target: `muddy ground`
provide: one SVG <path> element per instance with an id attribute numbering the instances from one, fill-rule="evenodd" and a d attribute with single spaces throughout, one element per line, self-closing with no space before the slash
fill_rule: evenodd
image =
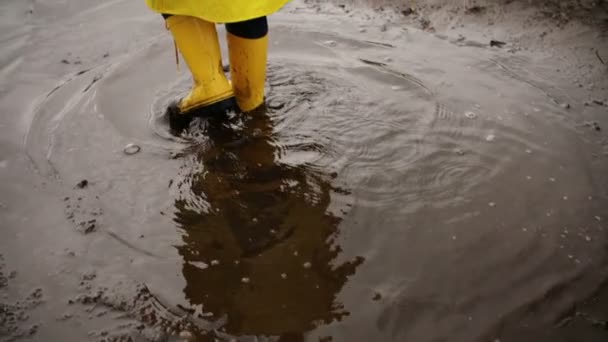
<path id="1" fill-rule="evenodd" d="M 607 341 L 608 335 L 608 82 L 607 5 L 605 1 L 334 1 L 294 1 L 271 18 L 271 42 L 266 109 L 250 116 L 235 114 L 195 122 L 183 136 L 171 136 L 164 114 L 167 104 L 189 89 L 189 73 L 176 71 L 173 43 L 160 17 L 147 10 L 143 1 L 5 1 L 0 4 L 0 191 L 0 341 Z"/>

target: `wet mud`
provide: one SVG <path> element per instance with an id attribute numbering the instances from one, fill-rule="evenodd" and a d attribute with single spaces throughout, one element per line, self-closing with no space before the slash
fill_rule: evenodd
<path id="1" fill-rule="evenodd" d="M 229 113 L 195 121 L 180 136 L 172 134 L 165 112 L 168 105 L 189 89 L 188 72 L 176 73 L 173 44 L 160 19 L 136 1 L 48 3 L 7 1 L 2 7 L 2 39 L 8 45 L 0 54 L 0 229 L 0 341 L 605 341 L 608 337 L 608 225 L 608 119 L 603 82 L 589 90 L 554 70 L 559 61 L 536 51 L 515 49 L 509 41 L 506 45 L 442 34 L 438 28 L 397 25 L 396 18 L 421 12 L 375 11 L 359 6 L 295 1 L 272 17 L 266 106 L 250 114 Z"/>

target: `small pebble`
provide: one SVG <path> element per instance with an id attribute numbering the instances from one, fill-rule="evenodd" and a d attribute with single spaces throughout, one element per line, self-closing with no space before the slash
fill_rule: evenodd
<path id="1" fill-rule="evenodd" d="M 598 222 L 602 220 L 600 216 L 595 216 L 594 218 L 595 218 L 597 222 L 598 220 Z"/>
<path id="2" fill-rule="evenodd" d="M 337 45 L 337 42 L 332 40 L 328 40 L 324 42 L 324 44 L 329 46 L 333 47 Z"/>
<path id="3" fill-rule="evenodd" d="M 590 236 L 586 236 L 585 239 L 586 241 L 590 242 L 591 241 L 591 237 Z"/>
<path id="4" fill-rule="evenodd" d="M 532 150 L 528 149 L 527 148 L 525 152 L 528 154 L 531 154 L 532 152 Z"/>
<path id="5" fill-rule="evenodd" d="M 549 178 L 550 183 L 551 182 L 555 182 L 557 180 L 554 178 Z"/>
<path id="6" fill-rule="evenodd" d="M 523 233 L 524 232 L 527 232 L 527 228 L 523 227 L 525 228 L 522 228 Z"/>
<path id="7" fill-rule="evenodd" d="M 397 91 L 403 89 L 399 86 L 393 86 L 391 88 L 393 91 Z"/>
<path id="8" fill-rule="evenodd" d="M 487 204 L 491 207 L 495 207 L 496 205 L 496 203 L 495 202 L 491 202 Z"/>
<path id="9" fill-rule="evenodd" d="M 141 147 L 132 143 L 129 143 L 124 147 L 123 152 L 127 155 L 133 155 L 138 153 L 141 151 Z"/>
<path id="10" fill-rule="evenodd" d="M 560 105 L 562 106 L 561 107 L 565 109 L 570 109 L 570 104 L 568 103 L 564 103 Z"/>
<path id="11" fill-rule="evenodd" d="M 287 279 L 287 274 L 286 273 L 282 273 L 281 276 L 282 279 Z"/>
<path id="12" fill-rule="evenodd" d="M 528 180 L 531 180 L 533 178 L 530 176 L 526 176 L 527 181 Z"/>
<path id="13" fill-rule="evenodd" d="M 243 277 L 241 280 L 242 283 L 246 284 L 250 282 L 250 279 L 246 277 Z"/>
<path id="14" fill-rule="evenodd" d="M 303 265 L 304 268 L 306 269 L 310 269 L 312 266 L 313 265 L 309 262 L 305 262 Z"/>
<path id="15" fill-rule="evenodd" d="M 486 141 L 491 142 L 495 140 L 495 136 L 492 134 L 491 134 L 486 137 Z"/>
<path id="16" fill-rule="evenodd" d="M 212 260 L 210 264 L 213 266 L 215 266 L 219 265 L 220 262 L 217 260 Z"/>
<path id="17" fill-rule="evenodd" d="M 298 256 L 299 255 L 298 251 L 294 251 L 293 254 L 294 256 Z"/>
<path id="18" fill-rule="evenodd" d="M 477 118 L 477 114 L 473 112 L 469 111 L 465 113 L 465 117 L 469 119 L 473 119 Z"/>
<path id="19" fill-rule="evenodd" d="M 563 200 L 568 200 L 568 196 L 563 196 Z"/>

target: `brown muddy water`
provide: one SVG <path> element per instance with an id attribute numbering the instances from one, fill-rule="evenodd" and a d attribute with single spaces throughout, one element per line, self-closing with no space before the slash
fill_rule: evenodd
<path id="1" fill-rule="evenodd" d="M 183 70 L 176 75 L 172 42 L 159 17 L 148 12 L 142 1 L 60 1 L 36 2 L 9 0 L 0 5 L 2 43 L 0 81 L 0 340 L 77 341 L 607 341 L 608 142 L 604 127 L 606 108 L 598 104 L 586 107 L 568 86 L 551 81 L 552 70 L 540 56 L 472 46 L 412 29 L 383 32 L 372 18 L 322 14 L 297 1 L 272 17 L 267 108 L 251 115 L 236 115 L 197 121 L 180 137 L 171 136 L 163 112 L 169 102 L 189 89 L 189 74 Z M 132 143 L 141 149 L 128 155 L 123 150 Z M 578 115 L 583 112 L 596 122 L 583 122 Z"/>

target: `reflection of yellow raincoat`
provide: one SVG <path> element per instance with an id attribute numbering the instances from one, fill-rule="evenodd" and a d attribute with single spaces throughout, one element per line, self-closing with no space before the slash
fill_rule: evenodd
<path id="1" fill-rule="evenodd" d="M 268 15 L 275 12 L 285 5 L 289 0 L 146 0 L 147 5 L 153 10 L 159 13 L 178 15 L 194 16 L 215 23 L 229 23 L 238 22 Z"/>

